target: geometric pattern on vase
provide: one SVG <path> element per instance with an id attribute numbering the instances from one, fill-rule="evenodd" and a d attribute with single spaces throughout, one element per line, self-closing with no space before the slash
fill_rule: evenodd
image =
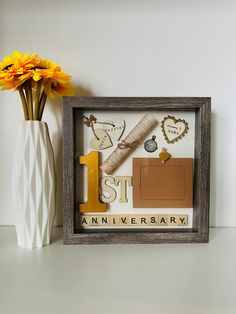
<path id="1" fill-rule="evenodd" d="M 55 211 L 55 177 L 54 160 L 53 151 L 46 122 L 36 121 L 22 121 L 19 126 L 19 130 L 17 135 L 16 146 L 13 164 L 12 186 L 15 217 L 15 222 L 17 238 L 17 242 L 20 247 L 29 248 L 39 248 L 50 243 L 52 229 Z"/>

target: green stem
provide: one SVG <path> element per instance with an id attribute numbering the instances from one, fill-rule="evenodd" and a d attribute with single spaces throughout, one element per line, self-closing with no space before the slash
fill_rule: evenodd
<path id="1" fill-rule="evenodd" d="M 33 120 L 32 104 L 31 103 L 30 89 L 29 84 L 27 81 L 25 85 L 25 90 L 27 102 L 28 112 L 29 116 L 29 120 Z"/>
<path id="2" fill-rule="evenodd" d="M 21 99 L 24 113 L 25 120 L 29 120 L 28 112 L 27 108 L 27 104 L 24 92 L 22 86 L 19 86 L 18 89 Z"/>
<path id="3" fill-rule="evenodd" d="M 45 105 L 47 98 L 47 96 L 45 92 L 43 92 L 40 99 L 39 110 L 39 121 L 41 121 Z"/>
<path id="4" fill-rule="evenodd" d="M 33 110 L 32 95 L 32 83 L 30 78 L 27 83 L 26 88 L 27 94 L 26 92 L 28 105 L 29 115 L 29 119 L 32 120 L 33 120 Z"/>
<path id="5" fill-rule="evenodd" d="M 29 79 L 29 93 L 30 107 L 30 112 L 32 116 L 32 121 L 33 119 L 33 102 L 32 87 L 32 79 Z"/>
<path id="6" fill-rule="evenodd" d="M 36 90 L 35 99 L 34 115 L 34 120 L 38 120 L 39 118 L 39 108 L 40 110 L 39 106 L 40 102 L 41 91 L 42 81 L 44 80 L 40 79 L 42 80 L 38 81 Z"/>

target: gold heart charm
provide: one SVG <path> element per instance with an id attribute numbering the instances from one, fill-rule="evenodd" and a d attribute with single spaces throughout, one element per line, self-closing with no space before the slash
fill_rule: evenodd
<path id="1" fill-rule="evenodd" d="M 103 125 L 103 128 L 108 135 L 112 138 L 113 138 L 118 141 L 120 140 L 121 136 L 122 136 L 125 129 L 125 121 L 122 119 L 116 119 L 112 121 L 105 121 L 106 124 Z"/>
<path id="2" fill-rule="evenodd" d="M 170 159 L 171 155 L 167 152 L 165 148 L 162 148 L 162 151 L 159 155 L 160 158 L 163 164 L 169 159 Z"/>
<path id="3" fill-rule="evenodd" d="M 167 142 L 168 143 L 172 143 L 176 142 L 182 138 L 188 131 L 189 129 L 188 124 L 185 120 L 181 119 L 177 119 L 173 116 L 168 116 L 164 118 L 164 119 L 161 123 L 161 127 L 164 137 Z"/>
<path id="4" fill-rule="evenodd" d="M 90 142 L 91 149 L 92 148 L 96 150 L 102 150 L 112 146 L 113 144 L 108 134 L 102 129 L 96 129 L 94 130 L 97 137 L 98 138 L 93 138 Z"/>

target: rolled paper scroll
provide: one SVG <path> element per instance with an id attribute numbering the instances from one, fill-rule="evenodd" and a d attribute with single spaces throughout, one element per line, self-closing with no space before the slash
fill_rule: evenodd
<path id="1" fill-rule="evenodd" d="M 137 147 L 142 143 L 147 136 L 158 123 L 156 119 L 150 114 L 146 114 L 141 120 L 126 137 L 122 142 L 117 145 L 117 147 L 111 154 L 103 163 L 100 168 L 108 175 L 112 174 Z"/>

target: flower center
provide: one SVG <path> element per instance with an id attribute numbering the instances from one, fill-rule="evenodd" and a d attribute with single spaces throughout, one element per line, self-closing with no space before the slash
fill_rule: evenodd
<path id="1" fill-rule="evenodd" d="M 38 66 L 34 66 L 36 67 L 32 67 L 31 70 L 44 69 L 48 69 L 46 67 Z"/>
<path id="2" fill-rule="evenodd" d="M 12 66 L 14 65 L 12 64 L 10 64 L 6 66 L 1 70 L 7 70 Z"/>

